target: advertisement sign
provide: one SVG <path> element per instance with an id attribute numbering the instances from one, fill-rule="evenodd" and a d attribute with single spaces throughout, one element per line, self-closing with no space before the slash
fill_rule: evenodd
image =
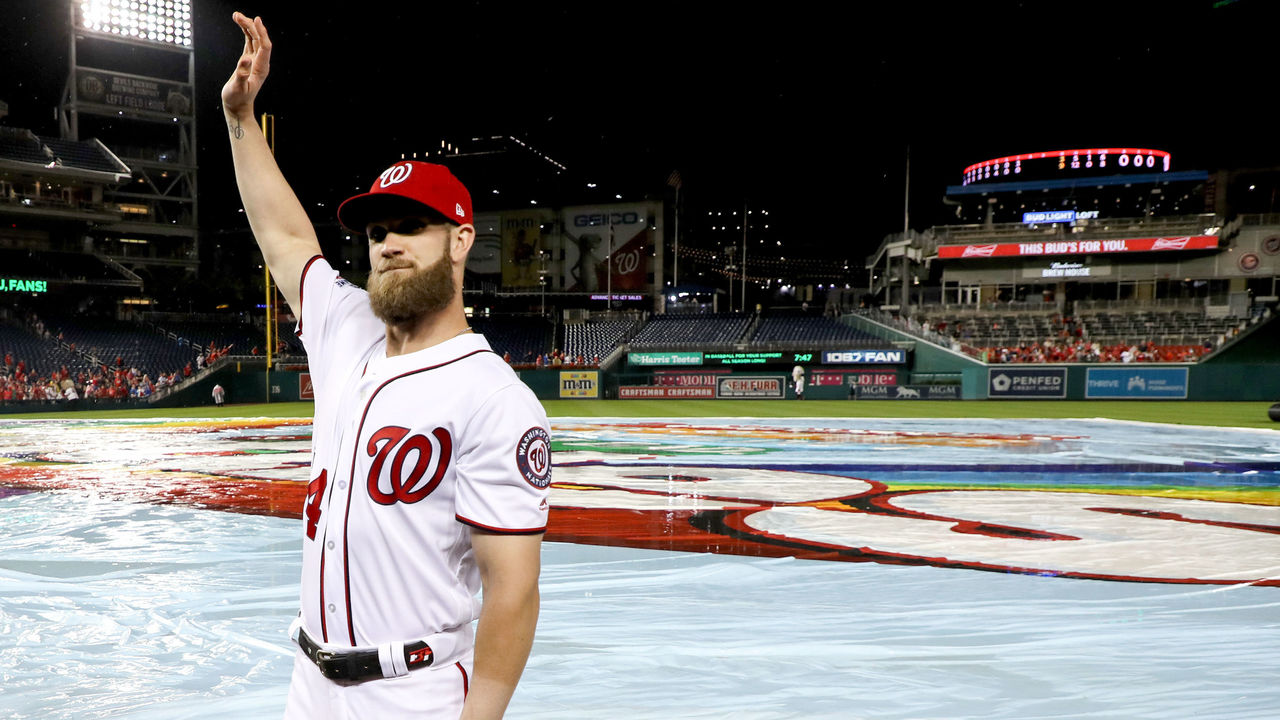
<path id="1" fill-rule="evenodd" d="M 18 292 L 43 293 L 48 291 L 48 282 L 44 280 L 34 280 L 10 279 L 0 278 L 0 292 Z"/>
<path id="2" fill-rule="evenodd" d="M 599 398 L 599 371 L 561 371 L 559 375 L 559 397 L 564 398 Z"/>
<path id="3" fill-rule="evenodd" d="M 711 369 L 704 372 L 654 371 L 653 384 L 658 386 L 681 387 L 699 387 L 714 388 L 718 377 L 733 372 L 728 369 Z"/>
<path id="4" fill-rule="evenodd" d="M 783 378 L 775 376 L 744 376 L 735 375 L 718 378 L 715 397 L 723 399 L 740 399 L 744 398 L 761 399 L 780 399 L 785 397 L 785 386 Z"/>
<path id="5" fill-rule="evenodd" d="M 655 205 L 642 203 L 622 203 L 614 205 L 566 208 L 563 214 L 563 288 L 575 292 L 602 292 L 610 289 L 614 292 L 644 292 L 649 286 L 647 275 L 650 271 L 655 242 L 656 230 L 651 227 L 651 219 L 661 218 L 661 209 Z"/>
<path id="6" fill-rule="evenodd" d="M 482 214 L 476 213 L 473 223 L 476 229 L 476 236 L 471 250 L 467 256 L 466 270 L 469 274 L 482 275 L 499 275 L 502 271 L 502 251 L 501 218 L 497 213 Z"/>
<path id="7" fill-rule="evenodd" d="M 502 212 L 501 222 L 502 285 L 509 287 L 539 287 L 540 254 L 547 249 L 542 228 L 549 227 L 553 221 L 552 212 L 544 210 Z"/>
<path id="8" fill-rule="evenodd" d="M 1071 223 L 1079 220 L 1094 219 L 1098 218 L 1098 211 L 1085 211 L 1066 210 L 1062 211 L 1043 211 L 1023 213 L 1022 223 L 1027 224 L 1040 224 Z"/>
<path id="9" fill-rule="evenodd" d="M 704 354 L 705 361 L 709 364 L 740 365 L 765 364 L 775 362 L 785 362 L 791 357 L 792 353 L 772 352 L 717 352 Z"/>
<path id="10" fill-rule="evenodd" d="M 1083 255 L 1096 254 L 1218 249 L 1218 236 L 1181 236 L 1145 238 L 1018 243 L 1014 242 L 962 245 L 943 245 L 938 247 L 938 258 L 943 259 L 953 259 L 1058 255 Z"/>
<path id="11" fill-rule="evenodd" d="M 127 110 L 139 110 L 175 116 L 188 116 L 192 115 L 191 86 L 185 84 L 159 81 L 148 78 L 120 73 L 83 69 L 77 69 L 78 98 L 83 102 L 96 103 Z"/>
<path id="12" fill-rule="evenodd" d="M 714 399 L 716 396 L 714 387 L 665 387 L 643 386 L 620 386 L 618 398 L 623 399 Z"/>
<path id="13" fill-rule="evenodd" d="M 300 400 L 314 400 L 315 398 L 313 385 L 311 379 L 310 373 L 304 372 L 299 374 L 299 396 Z"/>
<path id="14" fill-rule="evenodd" d="M 640 366 L 654 366 L 703 365 L 703 353 L 699 351 L 691 351 L 689 352 L 659 352 L 655 353 L 643 352 L 633 352 L 628 354 L 628 364 Z"/>
<path id="15" fill-rule="evenodd" d="M 988 372 L 988 397 L 992 399 L 1008 399 L 1031 398 L 1066 398 L 1067 374 L 1066 368 L 990 368 Z"/>
<path id="16" fill-rule="evenodd" d="M 822 364 L 904 364 L 906 360 L 906 351 L 899 349 L 886 350 L 880 349 L 876 350 L 853 350 L 823 351 L 822 356 Z"/>
<path id="17" fill-rule="evenodd" d="M 892 372 L 881 373 L 877 372 L 853 372 L 823 371 L 819 370 L 811 373 L 808 379 L 808 384 L 813 387 L 822 386 L 856 386 L 879 385 L 892 386 L 897 385 L 897 374 Z"/>
<path id="18" fill-rule="evenodd" d="M 961 395 L 959 385 L 867 385 L 853 387 L 853 394 L 856 399 L 903 400 L 959 400 Z"/>
<path id="19" fill-rule="evenodd" d="M 1087 373 L 1085 397 L 1090 399 L 1111 398 L 1175 399 L 1186 399 L 1188 390 L 1188 368 L 1155 368 L 1130 366 L 1117 368 L 1090 368 Z"/>

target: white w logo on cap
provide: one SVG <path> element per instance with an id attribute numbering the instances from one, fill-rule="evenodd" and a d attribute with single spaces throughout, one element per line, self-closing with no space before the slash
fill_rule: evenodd
<path id="1" fill-rule="evenodd" d="M 412 165 L 408 164 L 396 165 L 384 171 L 380 176 L 380 180 L 379 184 L 382 188 L 386 188 L 392 185 L 400 183 L 408 179 L 412 171 Z"/>

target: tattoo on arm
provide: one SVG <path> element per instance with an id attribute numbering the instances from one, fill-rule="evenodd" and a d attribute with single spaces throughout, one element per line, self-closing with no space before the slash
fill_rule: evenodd
<path id="1" fill-rule="evenodd" d="M 235 139 L 242 139 L 244 132 L 240 123 L 237 119 L 234 124 L 229 123 L 229 130 Z"/>

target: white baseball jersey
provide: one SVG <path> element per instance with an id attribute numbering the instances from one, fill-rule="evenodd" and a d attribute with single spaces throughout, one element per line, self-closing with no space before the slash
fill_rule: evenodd
<path id="1" fill-rule="evenodd" d="M 501 533 L 530 534 L 546 530 L 551 469 L 549 427 L 545 413 L 533 394 L 480 335 L 464 334 L 424 350 L 389 358 L 385 352 L 385 326 L 371 311 L 367 293 L 343 279 L 318 255 L 303 269 L 298 333 L 306 348 L 316 399 L 310 481 L 304 517 L 305 531 L 301 599 L 303 625 L 313 637 L 335 645 L 363 647 L 415 639 L 468 624 L 478 617 L 480 581 L 469 539 L 473 527 Z"/>

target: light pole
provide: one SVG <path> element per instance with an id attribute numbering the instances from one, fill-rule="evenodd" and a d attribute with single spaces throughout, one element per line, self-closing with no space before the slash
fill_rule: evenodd
<path id="1" fill-rule="evenodd" d="M 742 266 L 741 271 L 741 287 L 740 310 L 745 313 L 745 294 L 746 277 L 747 273 L 746 268 L 746 253 L 747 227 L 747 202 L 744 200 L 743 226 L 742 247 L 741 262 Z"/>
<path id="2" fill-rule="evenodd" d="M 612 252 L 612 248 L 614 237 L 614 224 L 610 218 L 608 236 L 608 252 L 606 258 L 608 268 L 607 285 L 607 297 L 606 301 L 608 310 L 612 312 L 612 305 L 613 301 L 612 292 L 612 275 L 613 271 Z"/>

